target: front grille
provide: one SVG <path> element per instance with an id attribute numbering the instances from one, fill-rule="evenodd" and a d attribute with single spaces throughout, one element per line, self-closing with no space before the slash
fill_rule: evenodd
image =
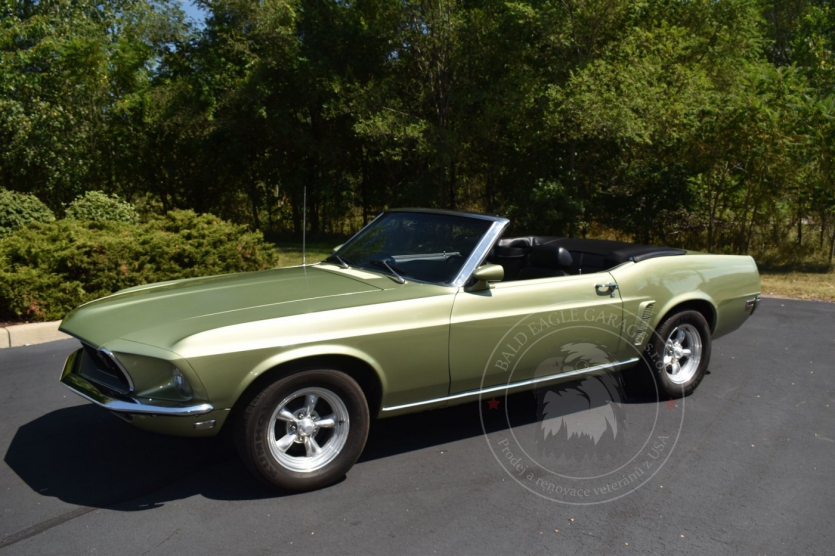
<path id="1" fill-rule="evenodd" d="M 79 370 L 79 374 L 88 380 L 115 392 L 121 394 L 126 394 L 130 393 L 132 389 L 132 385 L 126 373 L 116 361 L 105 353 L 87 344 L 82 344 L 84 349 L 84 353 Z"/>

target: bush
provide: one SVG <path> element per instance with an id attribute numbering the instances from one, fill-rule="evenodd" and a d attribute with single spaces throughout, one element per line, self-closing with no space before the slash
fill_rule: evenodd
<path id="1" fill-rule="evenodd" d="M 66 218 L 76 220 L 99 222 L 119 222 L 136 223 L 138 219 L 138 214 L 135 207 L 130 203 L 123 201 L 116 195 L 109 196 L 99 191 L 88 191 L 83 195 L 79 196 L 67 207 Z"/>
<path id="2" fill-rule="evenodd" d="M 55 220 L 53 212 L 34 195 L 20 193 L 3 189 L 0 189 L 0 238 L 8 235 L 19 228 L 30 222 L 51 222 Z"/>
<path id="3" fill-rule="evenodd" d="M 63 220 L 51 223 L 34 223 L 0 241 L 0 317 L 30 320 L 51 320 L 63 318 L 66 313 L 80 304 L 131 286 L 167 280 L 264 269 L 275 266 L 275 252 L 272 245 L 265 242 L 261 234 L 247 232 L 245 226 L 236 226 L 210 215 L 198 215 L 191 211 L 174 211 L 143 224 Z"/>
<path id="4" fill-rule="evenodd" d="M 817 250 L 817 246 L 808 244 L 801 246 L 795 245 L 769 249 L 752 254 L 760 270 L 774 272 L 788 272 L 793 271 L 809 273 L 828 273 L 831 268 L 828 258 Z"/>

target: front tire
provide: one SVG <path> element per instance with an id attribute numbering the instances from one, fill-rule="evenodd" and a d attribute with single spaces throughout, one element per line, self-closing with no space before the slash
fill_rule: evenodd
<path id="1" fill-rule="evenodd" d="M 711 337 L 709 325 L 702 314 L 693 310 L 685 310 L 669 316 L 660 324 L 646 348 L 645 359 L 651 370 L 658 386 L 659 394 L 675 398 L 685 397 L 694 391 L 705 375 L 711 355 Z"/>
<path id="2" fill-rule="evenodd" d="M 296 491 L 317 489 L 332 484 L 344 476 L 360 456 L 367 438 L 370 420 L 368 406 L 361 388 L 350 376 L 335 370 L 312 370 L 297 373 L 280 379 L 266 387 L 251 400 L 236 425 L 235 435 L 236 447 L 244 463 L 257 477 L 283 489 Z"/>

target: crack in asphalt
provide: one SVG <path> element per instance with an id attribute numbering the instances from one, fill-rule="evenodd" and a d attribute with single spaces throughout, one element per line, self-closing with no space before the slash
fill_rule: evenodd
<path id="1" fill-rule="evenodd" d="M 155 550 L 167 542 L 182 530 L 178 528 L 174 531 L 167 537 L 162 541 L 142 554 L 142 556 L 145 556 L 151 552 Z"/>
<path id="2" fill-rule="evenodd" d="M 205 471 L 222 464 L 233 458 L 229 455 L 221 455 L 210 459 L 205 465 L 194 469 L 189 469 L 166 478 L 121 497 L 115 500 L 103 503 L 95 507 L 89 506 L 82 506 L 53 518 L 48 519 L 42 522 L 7 536 L 0 540 L 0 551 L 22 541 L 41 534 L 49 530 L 94 511 L 104 509 L 110 509 L 118 505 L 147 496 L 173 485 L 192 475 Z"/>
<path id="3" fill-rule="evenodd" d="M 0 541 L 0 550 L 24 540 L 40 534 L 46 531 L 97 509 L 98 508 L 82 506 L 54 518 L 49 519 L 13 534 L 7 536 Z"/>

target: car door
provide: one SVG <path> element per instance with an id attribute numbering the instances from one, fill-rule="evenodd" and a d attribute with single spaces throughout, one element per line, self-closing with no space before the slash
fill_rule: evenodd
<path id="1" fill-rule="evenodd" d="M 607 271 L 589 274 L 493 283 L 489 289 L 471 292 L 461 287 L 455 298 L 452 311 L 450 333 L 450 394 L 454 394 L 564 374 L 568 376 L 610 366 L 616 362 L 622 330 L 622 302 L 613 277 Z"/>

